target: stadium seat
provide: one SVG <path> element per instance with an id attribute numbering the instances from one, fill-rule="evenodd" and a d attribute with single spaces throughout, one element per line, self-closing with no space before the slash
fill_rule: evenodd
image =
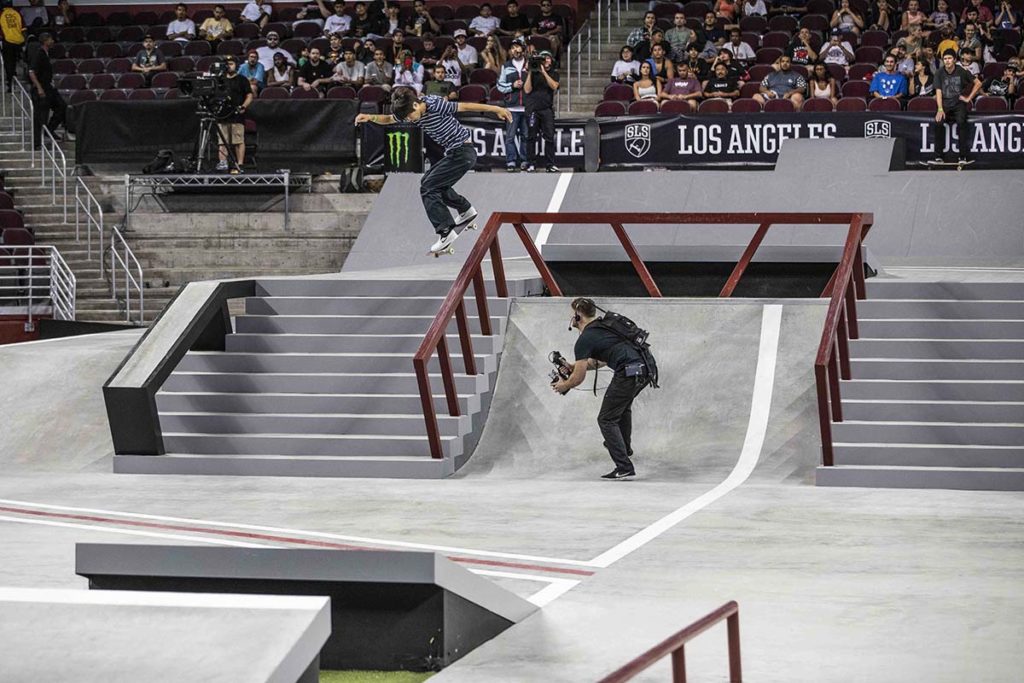
<path id="1" fill-rule="evenodd" d="M 602 96 L 603 101 L 614 101 L 629 102 L 633 100 L 634 96 L 634 92 L 632 86 L 614 83 L 607 85 Z"/>
<path id="2" fill-rule="evenodd" d="M 97 46 L 95 54 L 97 58 L 106 59 L 113 59 L 122 57 L 122 51 L 121 46 L 117 43 L 104 43 Z"/>
<path id="3" fill-rule="evenodd" d="M 0 191 L 0 210 L 14 209 L 14 204 L 13 199 L 8 192 L 4 191 Z"/>
<path id="4" fill-rule="evenodd" d="M 129 25 L 132 21 L 131 16 L 128 12 L 120 11 L 114 11 L 107 15 L 106 21 L 105 23 L 109 26 L 115 26 L 119 27 Z"/>
<path id="5" fill-rule="evenodd" d="M 65 46 L 58 43 L 54 43 L 51 47 L 50 53 L 49 55 L 52 60 L 62 59 L 66 58 L 66 51 Z"/>
<path id="6" fill-rule="evenodd" d="M 497 79 L 497 75 L 493 70 L 482 68 L 477 68 L 472 71 L 470 75 L 469 83 L 474 84 L 480 84 L 488 87 L 495 85 Z"/>
<path id="7" fill-rule="evenodd" d="M 825 65 L 831 77 L 835 79 L 840 84 L 845 81 L 847 77 L 847 73 L 845 68 L 838 64 L 830 64 Z"/>
<path id="8" fill-rule="evenodd" d="M 764 111 L 767 113 L 792 113 L 796 110 L 792 101 L 788 99 L 782 99 L 774 98 L 767 101 L 764 106 Z"/>
<path id="9" fill-rule="evenodd" d="M 808 14 L 816 14 L 823 15 L 827 17 L 831 16 L 836 7 L 832 0 L 809 0 L 806 7 Z"/>
<path id="10" fill-rule="evenodd" d="M 783 55 L 783 50 L 778 48 L 770 47 L 763 47 L 756 51 L 756 64 L 771 65 Z"/>
<path id="11" fill-rule="evenodd" d="M 127 93 L 125 91 L 116 89 L 102 91 L 98 99 L 101 101 L 124 101 L 128 99 Z"/>
<path id="12" fill-rule="evenodd" d="M 164 22 L 156 24 L 150 25 L 148 32 L 151 35 L 158 41 L 167 34 L 167 24 L 170 22 Z"/>
<path id="13" fill-rule="evenodd" d="M 890 111 L 901 111 L 901 106 L 899 100 L 890 98 L 874 98 L 869 101 L 868 110 L 873 112 Z"/>
<path id="14" fill-rule="evenodd" d="M 791 70 L 803 77 L 805 80 L 809 78 L 809 74 L 807 66 L 796 64 L 791 65 Z"/>
<path id="15" fill-rule="evenodd" d="M 291 90 L 289 97 L 296 100 L 307 99 L 318 99 L 320 96 L 319 91 L 315 89 L 307 90 L 300 87 L 296 87 Z M 270 89 L 266 88 L 263 92 Z"/>
<path id="16" fill-rule="evenodd" d="M 147 26 L 159 23 L 159 17 L 155 12 L 149 11 L 143 11 L 135 14 L 132 21 L 142 26 Z"/>
<path id="17" fill-rule="evenodd" d="M 223 58 L 217 56 L 210 55 L 201 57 L 196 61 L 194 69 L 202 73 L 209 72 L 213 64 L 223 60 Z"/>
<path id="18" fill-rule="evenodd" d="M 687 16 L 703 17 L 703 15 L 712 10 L 712 2 L 692 1 L 685 4 L 683 10 Z"/>
<path id="19" fill-rule="evenodd" d="M 867 108 L 866 100 L 860 97 L 848 97 L 844 96 L 837 104 L 835 110 L 838 112 L 864 112 Z"/>
<path id="20" fill-rule="evenodd" d="M 190 56 L 174 57 L 167 61 L 168 70 L 171 72 L 189 72 L 195 70 L 195 60 Z"/>
<path id="21" fill-rule="evenodd" d="M 861 33 L 861 47 L 875 47 L 883 50 L 890 42 L 889 34 L 885 31 L 877 30 L 868 30 Z"/>
<path id="22" fill-rule="evenodd" d="M 261 34 L 264 36 L 271 32 L 276 32 L 282 40 L 291 37 L 292 34 L 290 25 L 286 23 L 278 21 L 273 21 L 268 23 L 265 27 L 261 29 Z"/>
<path id="23" fill-rule="evenodd" d="M 128 101 L 147 101 L 156 100 L 157 96 L 155 90 L 147 88 L 132 89 L 128 94 Z"/>
<path id="24" fill-rule="evenodd" d="M 299 54 L 306 46 L 306 41 L 301 38 L 291 38 L 281 42 L 281 48 L 294 55 Z M 315 28 L 316 24 L 311 24 Z"/>
<path id="25" fill-rule="evenodd" d="M 760 91 L 760 82 L 749 82 L 743 84 L 741 87 L 741 98 L 751 98 Z"/>
<path id="26" fill-rule="evenodd" d="M 317 24 L 311 23 L 302 23 L 294 27 L 293 35 L 293 39 L 308 39 L 318 37 L 322 35 L 323 31 Z"/>
<path id="27" fill-rule="evenodd" d="M 72 59 L 54 59 L 52 65 L 54 74 L 73 74 L 77 72 L 77 65 Z"/>
<path id="28" fill-rule="evenodd" d="M 86 89 L 74 90 L 68 99 L 68 105 L 79 105 L 87 102 L 96 101 L 97 97 L 94 91 Z"/>
<path id="29" fill-rule="evenodd" d="M 863 45 L 855 50 L 855 59 L 856 63 L 865 64 L 872 64 L 876 66 L 882 62 L 885 53 L 881 47 L 871 46 L 865 46 Z"/>
<path id="30" fill-rule="evenodd" d="M 832 102 L 826 98 L 815 97 L 809 99 L 804 102 L 802 109 L 803 112 L 832 112 L 834 109 Z"/>
<path id="31" fill-rule="evenodd" d="M 627 114 L 626 105 L 620 101 L 601 101 L 595 109 L 595 116 L 600 117 L 622 116 Z"/>
<path id="32" fill-rule="evenodd" d="M 105 71 L 108 73 L 119 74 L 127 73 L 131 71 L 132 60 L 120 56 L 119 58 L 112 59 L 106 63 Z"/>
<path id="33" fill-rule="evenodd" d="M 80 60 L 91 60 L 95 55 L 94 47 L 90 44 L 86 43 L 80 43 L 78 44 L 72 44 L 67 47 L 66 56 L 71 59 Z"/>
<path id="34" fill-rule="evenodd" d="M 105 63 L 99 59 L 85 59 L 78 63 L 77 73 L 82 74 L 97 74 L 105 72 Z"/>
<path id="35" fill-rule="evenodd" d="M 630 103 L 628 110 L 629 115 L 652 115 L 658 113 L 658 103 L 652 100 L 641 100 Z"/>
<path id="36" fill-rule="evenodd" d="M 479 14 L 479 5 L 473 4 L 466 4 L 456 7 L 453 15 L 455 19 L 461 19 L 469 22 Z"/>
<path id="37" fill-rule="evenodd" d="M 171 88 L 165 93 L 163 99 L 170 100 L 175 100 L 180 98 L 181 94 L 178 88 Z"/>
<path id="38" fill-rule="evenodd" d="M 1006 67 L 1006 62 L 992 62 L 985 64 L 980 79 L 986 81 L 992 78 L 1001 78 Z"/>
<path id="39" fill-rule="evenodd" d="M 154 88 L 173 88 L 177 87 L 178 79 L 178 74 L 173 72 L 160 72 L 162 73 L 155 74 L 150 85 Z"/>
<path id="40" fill-rule="evenodd" d="M 909 100 L 907 104 L 907 111 L 934 113 L 937 111 L 937 104 L 935 98 L 932 96 L 917 96 Z"/>
<path id="41" fill-rule="evenodd" d="M 529 43 L 535 48 L 537 52 L 542 51 L 551 51 L 553 50 L 551 42 L 549 38 L 544 36 L 535 36 L 530 36 Z"/>
<path id="42" fill-rule="evenodd" d="M 325 38 L 318 38 L 311 41 L 308 46 L 311 49 L 315 48 L 320 50 L 322 55 L 328 53 L 330 48 L 330 42 Z M 343 49 L 349 46 L 343 40 L 342 45 Z"/>
<path id="43" fill-rule="evenodd" d="M 212 51 L 210 43 L 206 41 L 190 41 L 184 48 L 183 55 L 199 57 L 210 55 Z"/>
<path id="44" fill-rule="evenodd" d="M 478 103 L 482 104 L 486 102 L 488 93 L 487 89 L 484 85 L 476 84 L 470 84 L 462 86 L 458 90 L 459 101 L 464 102 Z"/>
<path id="45" fill-rule="evenodd" d="M 24 219 L 20 211 L 13 209 L 0 209 L 0 227 L 4 232 L 5 244 L 12 244 L 6 241 L 8 230 L 24 228 Z"/>
<path id="46" fill-rule="evenodd" d="M 684 101 L 663 101 L 659 110 L 659 113 L 669 115 L 690 114 L 692 111 L 688 103 Z"/>
<path id="47" fill-rule="evenodd" d="M 347 100 L 356 99 L 356 92 L 351 86 L 334 86 L 326 94 L 327 99 L 345 99 Z M 280 90 L 284 90 L 284 88 L 276 88 Z"/>
<path id="48" fill-rule="evenodd" d="M 741 98 L 734 101 L 731 109 L 732 113 L 760 113 L 762 110 L 761 104 L 757 101 L 751 98 Z"/>
<path id="49" fill-rule="evenodd" d="M 445 21 L 441 22 L 441 33 L 445 35 L 453 35 L 456 30 L 468 30 L 468 22 L 462 20 L 450 19 Z"/>
<path id="50" fill-rule="evenodd" d="M 848 80 L 861 80 L 870 81 L 877 69 L 876 65 L 866 64 L 855 64 L 850 67 L 848 75 Z"/>
<path id="51" fill-rule="evenodd" d="M 83 28 L 79 27 L 66 27 L 59 30 L 57 34 L 57 41 L 66 44 L 82 43 L 85 39 L 85 33 Z"/>
<path id="52" fill-rule="evenodd" d="M 741 41 L 746 43 L 752 47 L 755 51 L 761 47 L 761 34 L 754 32 L 743 32 L 741 35 Z"/>
<path id="53" fill-rule="evenodd" d="M 103 43 L 111 41 L 112 37 L 110 29 L 106 26 L 95 26 L 90 28 L 86 32 L 86 41 L 94 43 Z"/>
<path id="54" fill-rule="evenodd" d="M 388 91 L 381 87 L 370 85 L 365 85 L 357 92 L 357 97 L 360 102 L 360 107 L 361 111 L 366 111 L 371 110 L 379 113 L 382 105 L 388 99 Z"/>
<path id="55" fill-rule="evenodd" d="M 729 103 L 726 99 L 716 97 L 700 102 L 697 112 L 701 114 L 720 114 L 730 112 Z M 690 109 L 688 104 L 684 101 L 668 101 L 662 104 L 662 113 L 689 113 Z M 668 105 L 682 105 L 685 109 L 678 107 L 671 107 Z M 681 109 L 678 111 L 673 111 L 673 109 Z"/>
<path id="56" fill-rule="evenodd" d="M 165 59 L 167 59 L 181 56 L 183 53 L 183 43 L 179 41 L 163 41 L 159 44 L 158 49 L 163 55 Z"/>
<path id="57" fill-rule="evenodd" d="M 752 32 L 761 35 L 767 32 L 768 23 L 766 18 L 756 15 L 741 17 L 739 24 L 740 30 L 744 32 Z"/>
<path id="58" fill-rule="evenodd" d="M 778 15 L 769 19 L 768 27 L 770 31 L 782 31 L 793 34 L 798 30 L 799 24 L 797 19 L 788 15 Z"/>
<path id="59" fill-rule="evenodd" d="M 93 90 L 107 90 L 115 88 L 116 82 L 116 78 L 114 74 L 101 73 L 93 75 L 89 80 L 89 88 Z"/>
<path id="60" fill-rule="evenodd" d="M 77 74 L 70 74 L 64 76 L 60 81 L 60 88 L 63 90 L 67 90 L 78 91 L 86 88 L 87 84 L 87 80 L 86 76 Z"/>
<path id="61" fill-rule="evenodd" d="M 242 54 L 243 50 L 243 44 L 241 40 L 231 39 L 233 40 L 225 40 L 219 43 L 216 50 L 216 55 L 233 55 L 238 56 Z"/>
<path id="62" fill-rule="evenodd" d="M 146 33 L 144 28 L 141 26 L 134 25 L 132 26 L 125 26 L 120 29 L 116 36 L 116 40 L 121 43 L 132 43 L 141 42 L 144 38 Z"/>
<path id="63" fill-rule="evenodd" d="M 842 85 L 842 93 L 843 97 L 854 97 L 867 98 L 869 94 L 870 86 L 869 82 L 862 80 L 851 80 Z"/>
<path id="64" fill-rule="evenodd" d="M 800 19 L 799 26 L 802 28 L 807 28 L 813 32 L 822 34 L 830 29 L 830 22 L 829 17 L 818 14 L 808 14 Z"/>
<path id="65" fill-rule="evenodd" d="M 774 71 L 771 65 L 767 64 L 757 64 L 750 67 L 749 72 L 750 82 L 760 83 L 764 78 Z"/>
<path id="66" fill-rule="evenodd" d="M 976 99 L 974 105 L 974 110 L 980 113 L 1004 113 L 1010 110 L 1007 101 L 1003 97 L 995 96 L 981 96 Z"/>
<path id="67" fill-rule="evenodd" d="M 260 91 L 259 99 L 289 99 L 289 92 L 286 88 L 275 86 L 267 87 Z M 331 97 L 331 92 L 344 88 L 348 86 L 336 86 L 328 93 L 328 97 Z"/>
<path id="68" fill-rule="evenodd" d="M 235 28 L 234 35 L 236 39 L 245 40 L 249 40 L 254 39 L 260 36 L 259 28 L 257 25 L 249 23 L 244 23 L 240 24 L 235 24 Z"/>
<path id="69" fill-rule="evenodd" d="M 146 80 L 144 76 L 138 73 L 127 73 L 121 74 L 117 81 L 117 87 L 123 89 L 132 90 L 146 87 Z"/>

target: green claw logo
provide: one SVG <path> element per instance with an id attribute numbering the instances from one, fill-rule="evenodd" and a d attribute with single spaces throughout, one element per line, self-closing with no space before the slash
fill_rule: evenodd
<path id="1" fill-rule="evenodd" d="M 392 167 L 396 167 L 409 162 L 409 154 L 410 136 L 409 132 L 387 132 L 389 155 Z"/>

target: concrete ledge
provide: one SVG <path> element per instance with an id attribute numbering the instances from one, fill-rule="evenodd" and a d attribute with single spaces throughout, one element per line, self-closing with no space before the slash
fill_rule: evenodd
<path id="1" fill-rule="evenodd" d="M 819 466 L 816 470 L 816 485 L 821 486 L 838 486 L 880 488 L 909 488 L 932 489 L 1024 491 L 1024 469 L 992 468 L 867 466 L 837 466 L 827 467 Z"/>
<path id="2" fill-rule="evenodd" d="M 454 474 L 456 463 L 450 458 L 409 457 L 387 456 L 375 457 L 328 457 L 170 454 L 158 456 L 134 455 L 113 455 L 113 472 L 128 474 L 165 474 L 198 475 L 369 478 L 440 479 Z"/>

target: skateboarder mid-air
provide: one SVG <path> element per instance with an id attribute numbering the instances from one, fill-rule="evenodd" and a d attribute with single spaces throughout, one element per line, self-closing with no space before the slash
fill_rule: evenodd
<path id="1" fill-rule="evenodd" d="M 477 153 L 470 139 L 470 131 L 455 118 L 456 112 L 490 113 L 507 122 L 511 121 L 511 113 L 505 108 L 483 104 L 452 102 L 444 98 L 430 95 L 420 97 L 413 88 L 399 87 L 392 91 L 392 115 L 359 114 L 355 120 L 356 124 L 370 122 L 385 125 L 401 122 L 416 123 L 435 142 L 444 149 L 444 156 L 423 175 L 421 182 L 421 197 L 428 217 L 439 237 L 429 251 L 436 255 L 448 250 L 459 234 L 459 228 L 469 223 L 477 216 L 477 212 L 466 198 L 458 194 L 452 187 L 475 165 Z M 449 207 L 459 212 L 453 220 Z"/>

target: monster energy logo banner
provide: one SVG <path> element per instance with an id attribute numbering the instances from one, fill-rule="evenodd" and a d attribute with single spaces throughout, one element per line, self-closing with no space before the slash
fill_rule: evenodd
<path id="1" fill-rule="evenodd" d="M 385 128 L 384 140 L 385 144 L 382 154 L 386 172 L 423 172 L 422 131 L 416 126 L 397 126 Z"/>
<path id="2" fill-rule="evenodd" d="M 410 134 L 406 131 L 401 132 L 391 132 L 387 133 L 389 155 L 389 159 L 391 166 L 398 167 L 409 162 L 409 150 Z"/>

